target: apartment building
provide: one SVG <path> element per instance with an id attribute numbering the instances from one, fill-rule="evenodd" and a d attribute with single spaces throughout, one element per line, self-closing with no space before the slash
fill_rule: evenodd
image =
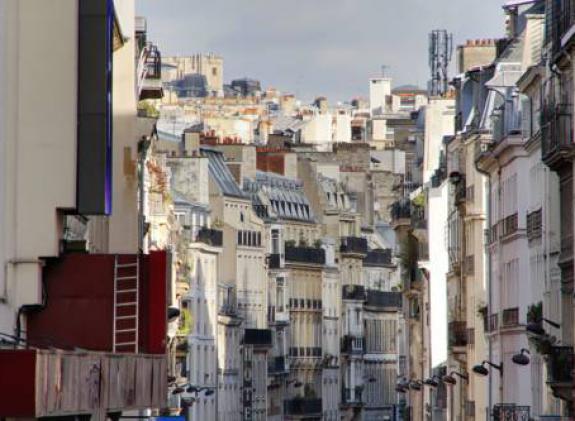
<path id="1" fill-rule="evenodd" d="M 0 259 L 5 269 L 0 276 L 0 331 L 3 337 L 0 362 L 2 372 L 0 414 L 10 418 L 63 417 L 67 416 L 113 418 L 125 411 L 165 409 L 168 384 L 166 354 L 169 253 L 163 249 L 142 254 L 139 249 L 137 154 L 139 138 L 149 132 L 139 132 L 136 111 L 137 93 L 134 1 L 97 2 L 65 0 L 56 5 L 31 1 L 4 1 L 0 6 L 0 47 L 1 89 L 0 170 L 4 175 L 0 192 Z M 31 66 L 40 56 L 43 66 Z"/>

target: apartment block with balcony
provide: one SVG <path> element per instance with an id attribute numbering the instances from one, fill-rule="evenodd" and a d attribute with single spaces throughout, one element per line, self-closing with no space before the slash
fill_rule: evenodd
<path id="1" fill-rule="evenodd" d="M 298 381 L 304 387 L 304 382 L 297 377 L 297 373 L 291 376 L 292 358 L 300 356 L 299 352 L 295 355 L 292 344 L 296 338 L 292 321 L 298 321 L 298 329 L 302 327 L 301 322 L 311 321 L 301 313 L 310 302 L 312 312 L 307 315 L 316 320 L 321 313 L 323 298 L 307 299 L 308 291 L 293 298 L 290 294 L 293 288 L 292 271 L 289 270 L 290 262 L 298 261 L 304 263 L 308 257 L 310 263 L 314 262 L 313 255 L 321 260 L 324 252 L 317 237 L 318 229 L 315 216 L 305 195 L 300 180 L 268 172 L 258 171 L 254 179 L 248 178 L 244 179 L 244 191 L 251 197 L 254 210 L 266 225 L 266 239 L 268 251 L 268 322 L 273 334 L 273 346 L 268 373 L 271 386 L 268 395 L 268 418 L 281 419 L 288 415 L 284 411 L 289 405 L 285 406 L 284 401 L 293 385 Z M 312 340 L 317 342 L 317 328 L 313 320 L 311 326 L 305 322 L 304 331 L 299 331 L 299 335 L 312 335 Z M 311 347 L 314 352 L 309 354 L 307 349 L 301 357 L 317 357 L 317 347 L 321 350 L 322 342 L 321 337 L 319 343 Z M 311 255 L 307 256 L 306 249 L 314 241 Z M 321 398 L 321 388 L 315 391 L 317 398 Z M 314 276 L 318 272 L 312 268 L 309 275 Z"/>
<path id="2" fill-rule="evenodd" d="M 165 409 L 168 383 L 166 353 L 168 294 L 170 285 L 168 252 L 139 253 L 137 183 L 135 159 L 139 137 L 136 112 L 135 46 L 133 41 L 134 3 L 129 1 L 113 2 L 63 1 L 57 6 L 30 1 L 3 1 L 0 18 L 3 34 L 0 47 L 1 87 L 0 169 L 4 175 L 0 190 L 1 240 L 0 260 L 6 269 L 0 276 L 0 331 L 5 339 L 0 354 L 0 366 L 2 371 L 0 412 L 4 417 L 25 418 L 120 414 L 126 410 Z M 44 66 L 29 66 L 41 56 Z M 50 108 L 38 97 L 50 98 Z"/>

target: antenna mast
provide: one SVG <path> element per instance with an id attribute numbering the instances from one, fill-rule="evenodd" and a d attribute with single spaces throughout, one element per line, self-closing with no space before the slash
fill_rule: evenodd
<path id="1" fill-rule="evenodd" d="M 446 30 L 433 30 L 429 36 L 429 64 L 431 72 L 431 79 L 428 86 L 428 92 L 430 96 L 444 96 L 448 89 L 448 69 L 452 58 L 453 50 L 453 34 L 448 34 Z"/>

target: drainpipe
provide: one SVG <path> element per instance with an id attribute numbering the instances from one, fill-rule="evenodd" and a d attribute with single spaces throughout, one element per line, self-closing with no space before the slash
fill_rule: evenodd
<path id="1" fill-rule="evenodd" d="M 492 281 L 491 277 L 492 263 L 491 255 L 487 245 L 485 246 L 487 261 L 486 274 L 488 294 L 487 313 L 487 324 L 489 327 L 489 320 L 491 313 L 492 306 L 491 305 L 493 297 L 492 290 Z M 491 200 L 492 182 L 490 173 L 482 170 L 476 164 L 475 167 L 479 173 L 487 177 L 487 190 L 486 216 L 488 229 L 490 230 L 492 225 Z M 493 405 L 492 392 L 491 394 L 492 386 L 492 380 L 491 376 L 488 376 L 488 406 L 485 420 L 490 420 L 490 411 Z M 493 356 L 492 341 L 491 336 L 489 336 L 488 343 L 488 357 L 489 361 L 493 361 L 492 354 Z"/>

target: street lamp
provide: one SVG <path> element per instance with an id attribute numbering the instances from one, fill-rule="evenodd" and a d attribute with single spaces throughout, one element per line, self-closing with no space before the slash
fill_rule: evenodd
<path id="1" fill-rule="evenodd" d="M 289 380 L 285 383 L 288 385 L 293 384 L 295 388 L 298 388 L 302 386 L 303 384 L 303 383 L 296 379 L 291 379 L 293 380 Z"/>
<path id="2" fill-rule="evenodd" d="M 529 364 L 530 360 L 530 358 L 526 355 L 524 354 L 530 354 L 529 350 L 522 348 L 524 349 L 521 349 L 520 353 L 513 355 L 512 359 L 513 363 L 514 363 L 518 365 L 525 366 Z"/>
<path id="3" fill-rule="evenodd" d="M 431 376 L 433 377 L 424 380 L 423 383 L 423 384 L 434 388 L 438 386 L 441 379 L 439 376 L 435 375 Z"/>
<path id="4" fill-rule="evenodd" d="M 452 371 L 449 375 L 445 375 L 443 378 L 443 382 L 448 384 L 453 385 L 457 384 L 457 379 L 453 376 L 457 376 L 463 379 L 467 382 L 468 382 L 469 378 L 467 374 L 465 373 L 460 373 L 456 371 Z"/>
<path id="5" fill-rule="evenodd" d="M 486 376 L 489 374 L 489 370 L 485 367 L 486 364 L 493 368 L 494 368 L 500 371 L 500 375 L 502 375 L 503 371 L 503 363 L 502 363 L 498 365 L 486 360 L 485 360 L 480 364 L 475 365 L 472 369 L 474 373 L 482 376 Z"/>

